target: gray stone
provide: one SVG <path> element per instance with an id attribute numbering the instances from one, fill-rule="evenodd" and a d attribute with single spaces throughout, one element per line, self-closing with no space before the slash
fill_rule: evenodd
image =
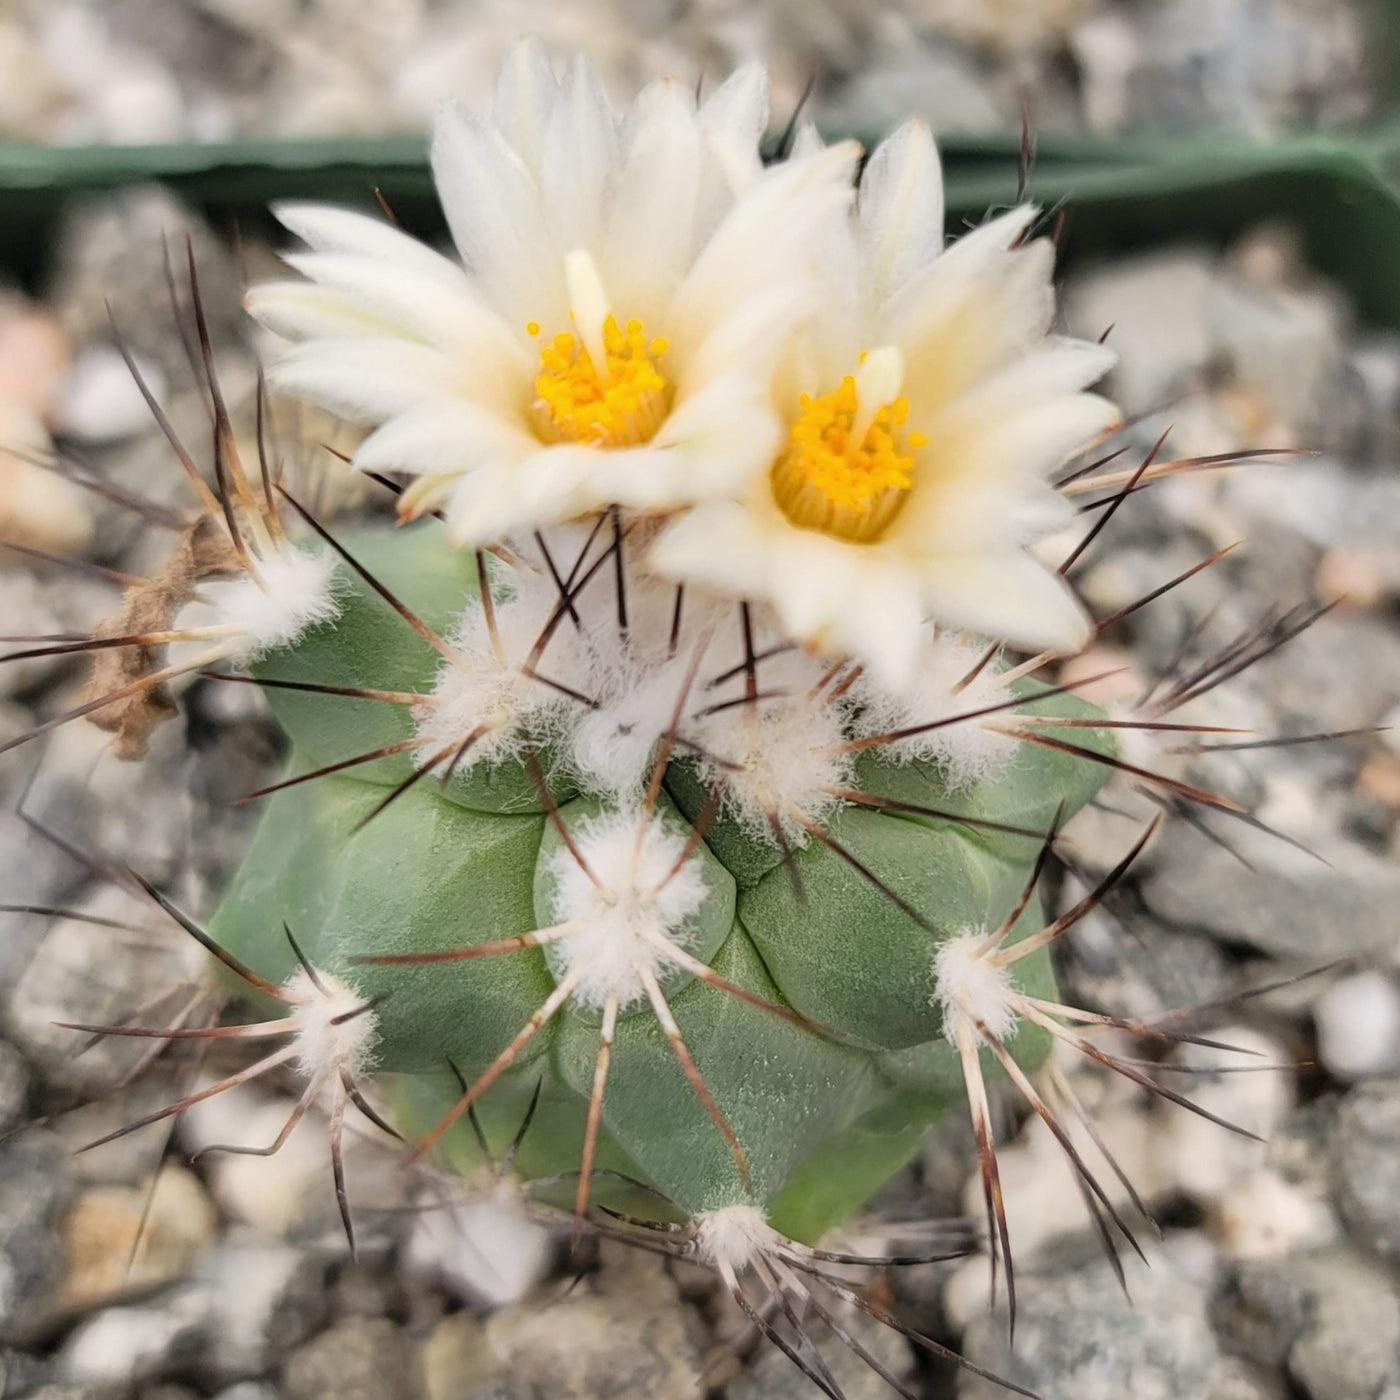
<path id="1" fill-rule="evenodd" d="M 1129 1267 L 1130 1302 L 1124 1295 L 1106 1262 L 1099 1260 L 1075 1271 L 1065 1268 L 1018 1279 L 1018 1317 L 1014 1352 L 1009 1348 L 1005 1310 L 974 1317 L 963 1338 L 963 1353 L 978 1365 L 1044 1395 L 1085 1400 L 1174 1400 L 1207 1394 L 1217 1363 L 1216 1343 L 1205 1310 L 1205 1291 L 1198 1281 L 1181 1275 L 1164 1255 L 1151 1256 L 1151 1268 Z M 998 1400 L 1006 1391 L 992 1383 L 962 1371 L 958 1378 L 958 1400 Z"/>
<path id="2" fill-rule="evenodd" d="M 283 1388 L 289 1400 L 318 1400 L 335 1395 L 340 1400 L 410 1400 L 419 1393 L 410 1352 L 398 1327 L 386 1318 L 345 1320 L 289 1355 L 283 1370 Z"/>
<path id="3" fill-rule="evenodd" d="M 160 186 L 145 185 L 90 199 L 72 208 L 59 231 L 51 300 L 62 324 L 78 345 L 108 339 L 113 319 L 129 347 L 158 367 L 173 387 L 192 383 L 192 373 L 168 313 L 160 314 L 169 304 L 163 252 L 168 243 L 179 281 L 183 282 L 186 238 L 192 239 L 202 298 L 214 343 L 221 349 L 240 343 L 247 330 L 241 307 L 240 274 L 227 246 L 213 235 L 206 223 Z"/>
<path id="4" fill-rule="evenodd" d="M 1251 841 L 1245 853 L 1271 862 L 1250 871 L 1224 851 L 1201 844 L 1189 865 L 1164 860 L 1142 881 L 1143 896 L 1151 911 L 1166 923 L 1205 932 L 1228 943 L 1246 944 L 1277 957 L 1305 959 L 1311 963 L 1394 946 L 1396 908 L 1400 906 L 1400 867 L 1356 849 L 1348 868 L 1327 867 L 1274 841 L 1268 846 Z"/>
<path id="5" fill-rule="evenodd" d="M 1152 410 L 1183 389 L 1208 362 L 1212 349 L 1208 311 L 1217 262 L 1215 255 L 1204 249 L 1183 248 L 1120 259 L 1071 279 L 1064 292 L 1066 322 L 1074 333 L 1095 340 L 1112 325 L 1111 343 L 1119 358 L 1109 381 L 1116 400 L 1128 414 Z"/>
<path id="6" fill-rule="evenodd" d="M 161 1011 L 169 1018 L 192 996 L 205 974 L 208 958 L 200 946 L 153 905 L 108 884 L 77 905 L 80 914 L 132 925 L 131 929 L 106 927 L 78 917 L 54 919 L 23 972 L 9 989 L 3 1011 L 11 1037 L 54 1088 L 86 1095 L 99 1095 L 139 1062 L 151 1048 L 139 1039 L 109 1037 L 79 1053 L 90 1039 L 86 1033 L 63 1029 L 59 1021 L 106 1026 L 140 1016 L 142 1024 L 158 1024 Z"/>
<path id="7" fill-rule="evenodd" d="M 89 1317 L 69 1336 L 58 1357 L 58 1372 L 65 1380 L 118 1390 L 136 1383 L 166 1378 L 181 1373 L 198 1358 L 206 1346 L 208 1314 L 200 1291 L 185 1289 L 146 1305 L 108 1308 Z"/>
<path id="8" fill-rule="evenodd" d="M 268 1383 L 252 1381 L 243 1381 L 219 1392 L 215 1400 L 282 1400 L 276 1387 Z"/>
<path id="9" fill-rule="evenodd" d="M 1236 1267 L 1212 1303 L 1212 1318 L 1224 1342 L 1235 1351 L 1264 1368 L 1281 1368 L 1293 1343 L 1311 1315 L 1315 1295 L 1309 1282 L 1298 1270 L 1271 1260 L 1245 1262 Z"/>
<path id="10" fill-rule="evenodd" d="M 700 1362 L 675 1285 L 660 1259 L 633 1251 L 605 1249 L 603 1267 L 548 1309 L 527 1302 L 503 1309 L 487 1321 L 487 1338 L 507 1373 L 538 1388 L 552 1400 L 594 1400 L 600 1396 L 626 1396 L 630 1400 L 698 1400 L 705 1390 L 700 1381 Z"/>
<path id="11" fill-rule="evenodd" d="M 1290 129 L 1299 121 L 1326 125 L 1358 118 L 1365 112 L 1364 86 L 1354 79 L 1364 61 L 1365 32 L 1358 11 L 1349 6 L 1300 3 L 1296 0 L 1160 0 L 1148 7 L 1132 7 L 1137 29 L 1136 62 L 1122 74 L 1124 124 L 1138 129 L 1190 131 L 1227 129 L 1257 135 Z"/>
<path id="12" fill-rule="evenodd" d="M 56 1226 L 73 1193 L 72 1174 L 65 1154 L 53 1135 L 34 1129 L 0 1143 L 0 1340 L 20 1337 L 44 1314 L 61 1279 L 63 1261 Z"/>
<path id="13" fill-rule="evenodd" d="M 726 1388 L 727 1400 L 806 1400 L 818 1393 L 812 1382 L 778 1349 L 767 1344 L 754 1358 L 745 1374 Z M 832 1377 L 848 1400 L 885 1400 L 892 1393 L 887 1382 L 826 1327 L 814 1326 L 809 1329 L 813 1342 L 819 1347 Z M 843 1329 L 896 1378 L 908 1382 L 914 1360 L 909 1344 L 893 1331 L 864 1315 L 852 1312 L 837 1316 Z"/>
<path id="14" fill-rule="evenodd" d="M 52 1377 L 52 1358 L 37 1356 L 27 1352 L 3 1351 L 0 1355 L 0 1396 L 28 1397 L 38 1390 Z"/>
<path id="15" fill-rule="evenodd" d="M 1314 1005 L 1320 1061 L 1334 1078 L 1349 1081 L 1400 1071 L 1400 989 L 1393 978 L 1373 969 L 1338 979 L 1322 991 Z"/>
<path id="16" fill-rule="evenodd" d="M 1268 1376 L 1237 1358 L 1222 1357 L 1212 1378 L 1206 1400 L 1284 1400 L 1283 1388 L 1272 1376 Z"/>
<path id="17" fill-rule="evenodd" d="M 30 1073 L 25 1059 L 15 1047 L 7 1042 L 0 1041 L 0 1139 L 19 1123 L 25 1113 L 30 1085 Z"/>
<path id="18" fill-rule="evenodd" d="M 1288 1354 L 1288 1373 L 1311 1400 L 1373 1400 L 1388 1377 L 1400 1375 L 1400 1298 L 1389 1275 L 1373 1263 L 1350 1251 L 1327 1254 L 1309 1262 L 1308 1274 L 1314 1297 L 1312 1313 Z"/>
<path id="19" fill-rule="evenodd" d="M 210 1346 L 200 1361 L 205 1375 L 218 1384 L 265 1374 L 315 1331 L 325 1315 L 324 1264 L 290 1247 L 234 1239 L 216 1248 L 202 1259 L 198 1276 L 207 1296 Z"/>
<path id="20" fill-rule="evenodd" d="M 1213 940 L 1191 932 L 1168 928 L 1136 911 L 1126 925 L 1101 908 L 1080 920 L 1064 939 L 1059 974 L 1063 1002 L 1077 1007 L 1110 1008 L 1115 1015 L 1144 1020 L 1168 1011 L 1213 1002 L 1235 990 L 1232 963 L 1224 951 Z M 1087 891 L 1076 882 L 1068 882 L 1066 896 L 1082 897 Z"/>
<path id="21" fill-rule="evenodd" d="M 1400 1260 L 1400 1079 L 1387 1079 L 1361 1085 L 1343 1098 L 1333 1133 L 1333 1163 L 1336 1197 L 1344 1217 L 1356 1240 L 1393 1260 Z"/>
<path id="22" fill-rule="evenodd" d="M 886 130 L 916 112 L 940 130 L 986 131 L 1001 124 L 1000 104 L 979 70 L 966 57 L 949 48 L 923 44 L 911 36 L 852 79 L 828 106 L 825 116 L 835 129 Z"/>
<path id="23" fill-rule="evenodd" d="M 23 1392 L 23 1400 L 108 1400 L 112 1392 L 109 1387 L 99 1387 L 77 1384 L 59 1384 L 45 1384 L 36 1389 Z"/>
<path id="24" fill-rule="evenodd" d="M 66 631 L 52 588 L 46 586 L 26 568 L 0 568 L 0 611 L 5 635 L 17 638 L 37 638 Z M 0 668 L 0 697 L 11 698 L 31 691 L 72 663 L 62 655 L 5 662 Z M 32 649 L 24 643 L 8 642 L 0 645 L 0 650 L 6 653 Z"/>

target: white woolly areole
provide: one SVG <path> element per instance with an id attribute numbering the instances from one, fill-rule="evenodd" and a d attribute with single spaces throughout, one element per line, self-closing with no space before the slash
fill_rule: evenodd
<path id="1" fill-rule="evenodd" d="M 640 814 L 635 811 L 618 811 L 583 819 L 570 834 L 597 881 L 596 885 L 567 848 L 558 849 L 547 866 L 554 881 L 553 910 L 557 922 L 578 922 L 583 928 L 555 945 L 566 972 L 584 972 L 574 996 L 581 1003 L 599 1010 L 613 996 L 625 1007 L 645 995 L 644 972 L 659 976 L 675 966 L 650 939 L 657 937 L 684 948 L 693 938 L 692 920 L 707 895 L 700 861 L 693 854 L 673 877 L 670 873 L 685 849 L 686 835 L 667 826 L 654 814 L 647 818 L 638 841 Z"/>
<path id="2" fill-rule="evenodd" d="M 481 600 L 473 600 L 462 613 L 449 642 L 459 656 L 443 661 L 433 692 L 437 704 L 423 707 L 417 718 L 417 734 L 429 741 L 416 755 L 420 763 L 482 731 L 458 763 L 463 769 L 517 755 L 528 745 L 552 737 L 578 718 L 583 708 L 577 701 L 521 670 L 560 599 L 553 581 L 522 565 L 503 580 L 493 577 L 494 619 L 500 650 L 498 654 Z M 539 671 L 580 691 L 588 679 L 567 624 L 557 628 Z"/>
<path id="3" fill-rule="evenodd" d="M 983 667 L 974 679 L 958 690 L 958 686 L 985 655 L 986 643 L 961 632 L 930 635 L 910 689 L 896 693 L 875 684 L 867 671 L 851 689 L 852 731 L 856 737 L 874 736 L 925 725 L 1008 701 L 1013 691 L 1002 681 L 997 661 Z M 879 753 L 894 762 L 933 761 L 943 770 L 948 787 L 959 791 L 999 774 L 1011 763 L 1019 743 L 978 718 L 932 729 L 880 746 Z"/>
<path id="4" fill-rule="evenodd" d="M 988 952 L 979 953 L 987 941 L 986 932 L 970 930 L 946 940 L 936 951 L 933 964 L 934 980 L 933 1000 L 942 1013 L 944 1034 L 949 1041 L 955 1041 L 960 1033 L 980 1022 L 996 1037 L 1003 1041 L 1015 1031 L 1018 1019 L 1014 1006 L 1015 991 L 1009 967 L 993 965 Z"/>
<path id="5" fill-rule="evenodd" d="M 726 1265 L 735 1272 L 742 1271 L 758 1256 L 770 1251 L 782 1238 L 768 1225 L 764 1212 L 756 1206 L 736 1205 L 698 1214 L 692 1221 L 698 1254 L 703 1262 L 712 1266 Z"/>
<path id="6" fill-rule="evenodd" d="M 748 837 L 771 845 L 776 842 L 772 821 L 775 816 L 790 842 L 804 845 L 809 835 L 796 813 L 820 824 L 840 802 L 828 789 L 851 785 L 853 764 L 851 755 L 839 751 L 845 740 L 839 708 L 808 697 L 805 691 L 794 696 L 758 701 L 753 706 L 738 705 L 703 719 L 695 729 L 708 752 L 739 768 L 735 769 L 701 759 L 700 768 L 706 782 L 725 781 L 721 810 L 740 823 Z"/>
<path id="7" fill-rule="evenodd" d="M 237 628 L 239 635 L 229 657 L 238 664 L 248 664 L 269 652 L 293 645 L 309 627 L 335 619 L 341 609 L 333 588 L 336 560 L 329 552 L 310 552 L 285 544 L 253 562 L 256 571 L 231 580 L 209 580 L 201 583 L 198 590 L 210 606 L 204 613 L 211 624 Z"/>
<path id="8" fill-rule="evenodd" d="M 362 1009 L 366 1001 L 352 985 L 318 968 L 315 979 L 304 969 L 298 969 L 283 984 L 283 989 L 294 1008 L 296 1060 L 299 1070 L 309 1078 L 346 1074 L 353 1079 L 371 1069 L 378 1037 L 375 1011 Z"/>
<path id="9" fill-rule="evenodd" d="M 599 708 L 584 715 L 571 735 L 570 755 L 575 775 L 584 789 L 620 800 L 641 790 L 647 782 L 658 744 L 669 727 L 686 676 L 687 662 L 678 657 L 652 666 L 627 664 L 619 650 L 618 664 L 601 692 Z"/>

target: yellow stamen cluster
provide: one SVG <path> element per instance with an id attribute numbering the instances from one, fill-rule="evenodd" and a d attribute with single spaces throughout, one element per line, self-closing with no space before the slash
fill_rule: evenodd
<path id="1" fill-rule="evenodd" d="M 801 395 L 801 410 L 790 431 L 790 444 L 773 465 L 771 483 L 777 503 L 794 524 L 860 543 L 875 540 L 894 518 L 912 486 L 914 459 L 905 448 L 919 448 L 928 441 L 922 434 L 901 432 L 910 407 L 902 394 L 878 409 L 859 443 L 852 439 L 860 408 L 856 377 L 847 375 L 833 392 L 821 396 Z"/>
<path id="2" fill-rule="evenodd" d="M 546 442 L 577 442 L 607 447 L 627 447 L 646 442 L 654 435 L 668 412 L 672 389 L 658 362 L 668 349 L 664 338 L 646 339 L 640 320 L 629 320 L 624 330 L 610 313 L 601 325 L 605 365 L 601 374 L 582 339 L 570 333 L 557 334 L 541 348 L 540 370 L 535 379 L 534 424 Z M 531 322 L 531 334 L 538 333 L 538 326 Z"/>

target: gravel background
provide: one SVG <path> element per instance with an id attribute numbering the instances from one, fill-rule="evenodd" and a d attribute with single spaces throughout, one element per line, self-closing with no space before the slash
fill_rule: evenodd
<path id="1" fill-rule="evenodd" d="M 381 1141 L 356 1135 L 347 1162 L 362 1237 L 359 1263 L 346 1258 L 318 1132 L 305 1126 L 275 1158 L 191 1155 L 211 1143 L 268 1141 L 287 1112 L 289 1085 L 245 1089 L 91 1155 L 72 1149 L 182 1092 L 204 1068 L 177 1058 L 129 1084 L 139 1045 L 83 1043 L 51 1022 L 172 1013 L 190 993 L 196 950 L 107 883 L 77 853 L 131 863 L 194 909 L 208 911 L 246 843 L 254 813 L 233 799 L 274 778 L 282 749 L 255 689 L 200 682 L 140 766 L 116 763 L 98 730 L 75 724 L 0 760 L 0 902 L 64 905 L 136 927 L 0 914 L 0 1396 L 57 1400 L 319 1400 L 683 1400 L 724 1384 L 731 1400 L 814 1394 L 778 1354 L 726 1352 L 739 1323 L 702 1274 L 605 1247 L 582 1282 L 568 1289 L 557 1236 L 484 1187 L 445 1209 L 440 1184 L 404 1172 Z M 1173 1053 L 1167 1081 L 1266 1141 L 1237 1138 L 1079 1064 L 1064 1068 L 1160 1223 L 1126 1300 L 1099 1253 L 1054 1142 L 1008 1102 L 1002 1163 L 1023 1300 L 1013 1355 L 1002 1316 L 986 1313 L 986 1261 L 902 1271 L 888 1286 L 912 1323 L 1059 1400 L 1398 1400 L 1400 1392 L 1400 871 L 1393 858 L 1400 801 L 1400 742 L 1391 734 L 1252 753 L 1212 768 L 1215 782 L 1325 860 L 1241 827 L 1223 829 L 1249 866 L 1179 823 L 1122 890 L 1064 941 L 1060 964 L 1067 1001 L 1137 1018 L 1213 1002 L 1209 1034 L 1259 1050 L 1262 1073 L 1211 1074 L 1212 1052 Z M 1228 129 L 1258 134 L 1382 113 L 1370 12 L 1339 0 L 917 0 L 881 7 L 838 0 L 601 0 L 475 4 L 405 0 L 0 0 L 0 134 L 54 143 L 417 130 L 449 90 L 481 102 L 506 42 L 527 29 L 590 51 L 619 92 L 656 71 L 716 75 L 753 53 L 772 61 L 780 114 L 815 72 L 819 115 L 864 130 L 920 109 L 942 130 L 1015 128 L 1024 98 L 1044 131 Z M 1215 721 L 1291 736 L 1400 721 L 1400 338 L 1358 327 L 1344 298 L 1301 263 L 1285 226 L 1266 226 L 1223 251 L 1177 245 L 1075 272 L 1065 289 L 1066 323 L 1090 336 L 1110 325 L 1122 360 L 1114 386 L 1144 450 L 1170 424 L 1177 455 L 1298 444 L 1318 455 L 1173 482 L 1132 498 L 1078 575 L 1096 610 L 1110 613 L 1226 543 L 1249 545 L 1112 634 L 1082 673 L 1110 659 L 1150 676 L 1198 623 L 1217 644 L 1268 612 L 1312 599 L 1338 604 L 1316 627 L 1213 696 Z M 149 570 L 170 544 L 160 526 L 25 459 L 57 444 L 83 472 L 157 502 L 181 500 L 177 473 L 106 336 L 108 299 L 177 427 L 202 441 L 204 416 L 166 309 L 159 234 L 194 237 L 226 390 L 248 423 L 257 347 L 238 309 L 242 270 L 227 242 L 157 190 L 140 189 L 84 206 L 67 217 L 42 299 L 0 290 L 0 443 L 0 538 L 122 572 Z M 111 578 L 11 554 L 0 559 L 0 617 L 13 635 L 81 631 L 113 605 Z M 881 1204 L 885 1212 L 979 1213 L 970 1135 L 953 1121 Z M 74 701 L 81 668 L 50 660 L 0 667 L 0 741 Z M 991 1397 L 986 1384 L 920 1363 L 899 1340 L 853 1322 L 864 1343 L 928 1397 Z M 1124 817 L 1101 809 L 1075 822 L 1072 852 L 1087 873 L 1109 868 L 1131 839 Z M 311 447 L 297 465 L 340 524 L 383 503 L 320 468 Z M 836 1351 L 831 1365 L 850 1400 L 894 1393 Z M 307 443 L 337 440 L 334 425 L 306 413 L 283 424 Z M 1240 994 L 1341 959 L 1328 975 L 1239 1000 Z M 272 252 L 248 246 L 242 267 L 257 276 Z"/>

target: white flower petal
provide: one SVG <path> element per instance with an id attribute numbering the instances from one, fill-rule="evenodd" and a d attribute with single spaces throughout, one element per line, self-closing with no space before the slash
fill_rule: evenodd
<path id="1" fill-rule="evenodd" d="M 1070 655 L 1084 648 L 1091 635 L 1091 625 L 1082 607 L 1064 580 L 1022 551 L 944 556 L 926 563 L 921 572 L 922 598 L 930 614 L 946 624 L 1002 640 L 1031 652 L 1049 648 Z"/>
<path id="2" fill-rule="evenodd" d="M 928 125 L 915 119 L 905 124 L 877 147 L 862 173 L 858 205 L 859 226 L 865 254 L 872 304 L 879 307 L 937 255 L 942 246 L 944 213 L 941 165 Z"/>
<path id="3" fill-rule="evenodd" d="M 685 86 L 671 79 L 649 85 L 640 94 L 624 127 L 621 165 L 617 175 L 603 243 L 603 271 L 610 292 L 625 315 L 640 318 L 647 327 L 662 330 L 665 311 L 693 256 L 701 158 L 700 139 L 696 129 L 693 98 Z"/>
<path id="4" fill-rule="evenodd" d="M 697 117 L 706 152 L 698 209 L 698 243 L 706 241 L 728 211 L 736 195 L 747 189 L 760 174 L 762 167 L 759 145 L 769 121 L 769 84 L 766 69 L 756 64 L 737 69 L 701 106 Z"/>
<path id="5" fill-rule="evenodd" d="M 529 170 L 538 178 L 542 167 L 545 135 L 558 94 L 558 87 L 546 49 L 536 37 L 526 37 L 515 44 L 507 54 L 496 85 L 493 115 L 495 125 Z"/>
<path id="6" fill-rule="evenodd" d="M 490 408 L 454 398 L 425 402 L 390 419 L 368 436 L 354 454 L 353 464 L 361 470 L 410 472 L 415 475 L 466 471 L 487 460 L 519 461 L 539 451 L 537 441 L 522 426 Z"/>
<path id="7" fill-rule="evenodd" d="M 851 177 L 859 149 L 854 142 L 842 142 L 804 161 L 791 161 L 765 172 L 725 219 L 701 253 L 675 298 L 668 334 L 680 359 L 694 353 L 730 309 L 772 288 L 812 277 L 810 250 L 823 244 L 830 221 L 840 217 L 852 200 Z"/>
<path id="8" fill-rule="evenodd" d="M 554 237 L 540 189 L 527 167 L 495 128 L 449 104 L 437 120 L 430 152 L 436 186 L 454 241 L 483 295 L 512 324 L 524 324 L 532 319 L 547 325 L 565 325 L 567 318 L 562 249 Z"/>
<path id="9" fill-rule="evenodd" d="M 753 159 L 755 170 L 759 166 L 758 145 L 767 128 L 769 117 L 769 81 L 766 68 L 760 64 L 748 64 L 736 70 L 701 104 L 699 111 L 700 126 L 707 135 L 729 145 L 739 156 Z"/>
<path id="10" fill-rule="evenodd" d="M 1041 343 L 1054 317 L 1053 250 L 1044 239 L 1012 251 L 996 251 L 986 260 L 968 260 L 949 270 L 952 253 L 944 254 L 896 300 L 884 335 L 903 350 L 908 368 L 905 391 L 916 419 L 936 412 L 981 380 L 1001 370 Z"/>
<path id="11" fill-rule="evenodd" d="M 284 281 L 261 284 L 249 290 L 244 297 L 245 309 L 255 320 L 276 334 L 292 340 L 343 336 L 364 337 L 400 334 L 404 329 L 398 324 L 374 315 L 339 291 L 301 281 Z"/>
<path id="12" fill-rule="evenodd" d="M 504 374 L 528 375 L 533 367 L 533 357 L 527 353 L 520 337 L 474 295 L 469 280 L 459 272 L 457 286 L 450 287 L 413 269 L 353 255 L 311 253 L 288 255 L 288 263 L 316 283 L 327 286 L 363 308 L 370 315 L 398 327 L 401 334 L 418 339 L 471 362 L 494 381 Z"/>
<path id="13" fill-rule="evenodd" d="M 317 252 L 354 254 L 414 269 L 422 275 L 440 278 L 446 286 L 455 287 L 461 280 L 462 270 L 452 261 L 383 220 L 336 207 L 298 202 L 285 202 L 272 205 L 274 216 L 291 232 Z"/>
<path id="14" fill-rule="evenodd" d="M 604 203 L 617 163 L 616 126 L 596 74 L 585 58 L 577 55 L 567 73 L 546 130 L 539 187 L 552 214 L 559 246 L 566 249 L 598 247 L 602 234 Z"/>
<path id="15" fill-rule="evenodd" d="M 737 501 L 725 499 L 704 500 L 687 512 L 671 520 L 653 542 L 648 553 L 649 564 L 659 575 L 716 590 L 721 595 L 759 597 L 765 593 L 768 573 L 773 561 L 773 541 L 764 529 L 758 514 Z"/>
<path id="16" fill-rule="evenodd" d="M 402 412 L 432 397 L 462 393 L 461 373 L 439 351 L 401 339 L 368 338 L 310 342 L 293 347 L 268 369 L 268 385 L 279 393 L 306 399 L 356 422 L 378 422 Z"/>
<path id="17" fill-rule="evenodd" d="M 889 532 L 889 540 L 922 556 L 941 550 L 962 551 L 980 543 L 1022 544 L 1053 519 L 1063 520 L 1043 494 L 1049 489 L 1041 479 L 1093 439 L 1119 422 L 1117 407 L 1096 395 L 1076 394 L 1043 401 L 1020 409 L 1009 403 L 1002 418 L 983 423 L 980 431 L 949 432 L 933 439 L 917 459 L 915 487 Z"/>
<path id="18" fill-rule="evenodd" d="M 738 372 L 712 380 L 703 391 L 674 410 L 652 441 L 654 448 L 675 448 L 685 456 L 671 464 L 664 478 L 640 484 L 625 495 L 613 498 L 636 509 L 672 507 L 739 490 L 753 474 L 766 471 L 778 449 L 784 431 L 769 402 L 752 377 Z"/>
<path id="19" fill-rule="evenodd" d="M 742 301 L 734 313 L 714 325 L 709 334 L 680 369 L 677 379 L 679 409 L 692 396 L 704 390 L 714 379 L 739 371 L 760 382 L 757 387 L 761 393 L 771 378 L 772 361 L 784 343 L 816 306 L 815 289 L 802 283 L 781 285 Z"/>

